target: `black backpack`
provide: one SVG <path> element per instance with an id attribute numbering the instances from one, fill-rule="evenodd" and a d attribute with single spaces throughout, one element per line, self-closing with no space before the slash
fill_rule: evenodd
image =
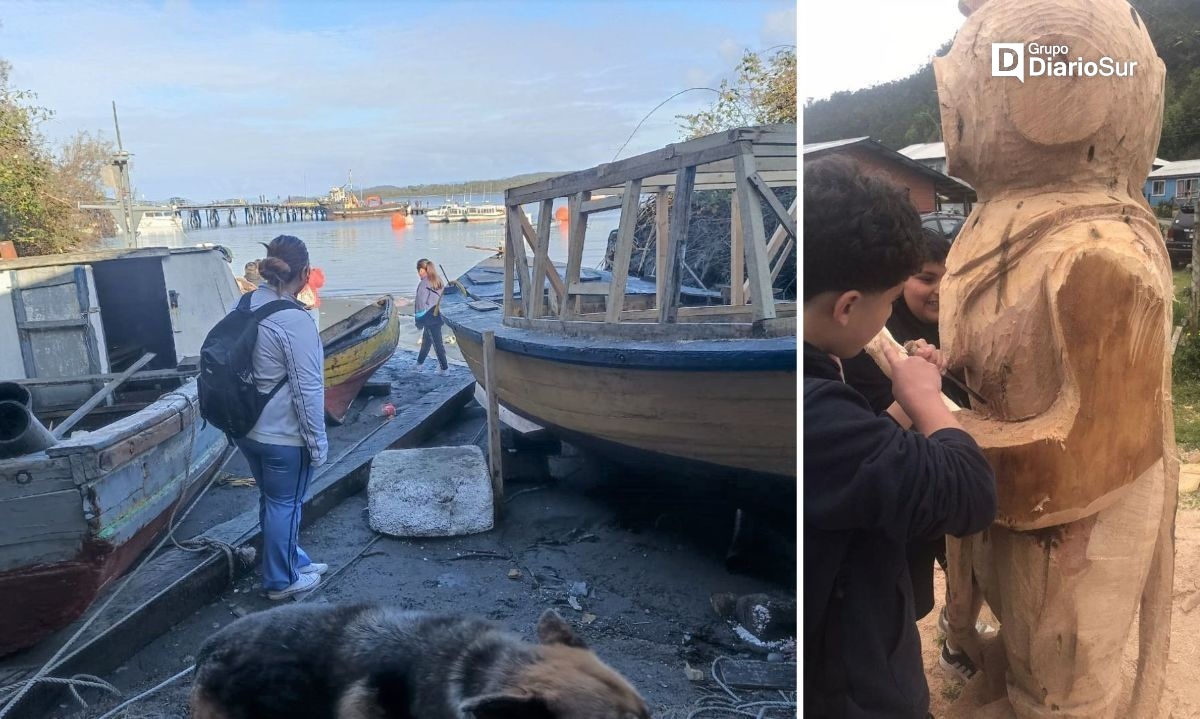
<path id="1" fill-rule="evenodd" d="M 265 396 L 257 390 L 253 368 L 253 355 L 258 335 L 258 323 L 275 312 L 291 308 L 302 309 L 297 303 L 289 300 L 274 300 L 253 311 L 250 310 L 251 292 L 242 297 L 235 309 L 216 324 L 206 337 L 201 348 L 198 383 L 198 396 L 201 415 L 205 421 L 220 429 L 234 439 L 242 438 L 254 427 L 263 409 L 287 381 L 286 376 Z"/>

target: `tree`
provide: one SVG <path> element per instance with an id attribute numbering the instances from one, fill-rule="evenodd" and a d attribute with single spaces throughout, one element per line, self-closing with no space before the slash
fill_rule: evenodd
<path id="1" fill-rule="evenodd" d="M 795 123 L 797 119 L 797 62 L 794 47 L 778 51 L 765 61 L 757 53 L 746 50 L 737 69 L 737 76 L 732 84 L 727 80 L 721 81 L 718 98 L 710 108 L 696 113 L 677 116 L 688 139 L 747 125 Z"/>
<path id="2" fill-rule="evenodd" d="M 0 59 L 0 169 L 0 239 L 12 240 L 22 255 L 66 252 L 80 247 L 112 224 L 111 218 L 98 213 L 78 209 L 78 203 L 103 199 L 100 181 L 100 169 L 111 150 L 111 144 L 82 132 L 64 145 L 59 156 L 55 158 L 37 127 L 52 116 L 51 110 L 35 105 L 36 95 L 30 91 L 14 89 L 10 84 L 11 65 Z"/>

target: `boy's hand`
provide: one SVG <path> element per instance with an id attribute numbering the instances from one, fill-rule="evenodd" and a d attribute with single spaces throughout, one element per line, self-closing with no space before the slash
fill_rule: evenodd
<path id="1" fill-rule="evenodd" d="M 946 372 L 948 363 L 948 359 L 944 353 L 935 346 L 927 342 L 923 339 L 919 339 L 904 343 L 904 348 L 910 356 L 920 357 L 937 366 L 942 374 Z"/>
<path id="2" fill-rule="evenodd" d="M 941 356 L 936 349 L 927 344 L 916 350 L 917 354 L 906 357 L 890 344 L 884 347 L 884 354 L 891 368 L 893 396 L 912 420 L 915 428 L 927 436 L 943 428 L 959 426 L 952 414 L 941 401 L 941 370 L 936 362 Z"/>

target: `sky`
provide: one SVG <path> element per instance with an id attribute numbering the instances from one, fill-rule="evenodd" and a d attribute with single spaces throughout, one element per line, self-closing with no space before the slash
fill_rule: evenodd
<path id="1" fill-rule="evenodd" d="M 56 112 L 41 130 L 55 144 L 83 129 L 113 139 L 111 102 L 116 100 L 124 146 L 134 154 L 132 173 L 139 197 L 162 200 L 175 195 L 197 201 L 237 197 L 317 195 L 345 182 L 352 169 L 355 187 L 492 179 L 526 172 L 579 170 L 609 161 L 645 114 L 675 92 L 691 87 L 715 87 L 733 72 L 744 49 L 761 50 L 796 43 L 796 0 L 443 0 L 439 1 L 171 0 L 156 2 L 29 2 L 0 0 L 0 56 L 13 66 L 11 86 L 37 92 L 37 103 Z M 620 156 L 650 151 L 682 138 L 677 115 L 710 105 L 715 93 L 695 90 L 671 101 L 646 121 Z"/>
<path id="2" fill-rule="evenodd" d="M 809 97 L 820 99 L 838 91 L 852 91 L 907 76 L 927 62 L 943 43 L 952 39 L 964 20 L 957 8 L 957 0 L 858 0 L 850 4 L 821 0 L 804 3 L 799 25 L 800 102 Z"/>

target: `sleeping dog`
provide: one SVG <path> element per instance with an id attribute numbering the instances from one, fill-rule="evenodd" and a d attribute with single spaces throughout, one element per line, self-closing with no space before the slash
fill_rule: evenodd
<path id="1" fill-rule="evenodd" d="M 542 614 L 537 628 L 539 644 L 534 645 L 482 618 L 395 610 L 376 605 L 317 605 L 293 604 L 240 618 L 210 638 L 200 650 L 191 698 L 192 719 L 632 719 L 649 719 L 650 713 L 636 690 L 620 675 L 599 660 L 552 609 Z"/>

